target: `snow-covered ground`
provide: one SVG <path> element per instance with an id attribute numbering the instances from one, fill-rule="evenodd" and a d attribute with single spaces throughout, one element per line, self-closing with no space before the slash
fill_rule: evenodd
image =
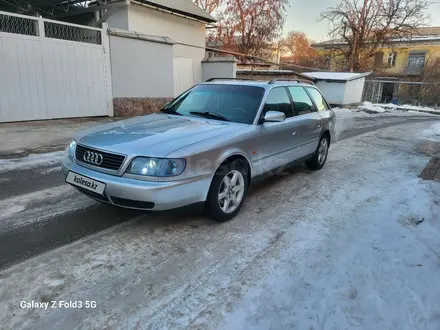
<path id="1" fill-rule="evenodd" d="M 390 103 L 385 104 L 379 103 L 374 104 L 365 100 L 355 111 L 362 111 L 373 114 L 389 112 L 393 112 L 395 113 L 405 111 L 422 113 L 435 114 L 440 114 L 440 109 L 429 107 L 409 105 L 405 104 L 406 105 L 398 105 Z"/>
<path id="2" fill-rule="evenodd" d="M 418 176 L 430 158 L 420 145 L 424 140 L 437 147 L 440 142 L 438 123 L 412 122 L 405 125 L 382 129 L 332 144 L 328 162 L 322 171 L 310 172 L 300 167 L 285 176 L 270 179 L 255 187 L 237 218 L 227 223 L 215 224 L 195 215 L 172 216 L 165 214 L 138 218 L 16 265 L 0 273 L 0 323 L 4 329 L 110 328 L 131 329 L 373 329 L 440 329 L 440 279 L 438 275 L 440 250 L 440 182 L 422 181 Z M 67 308 L 29 309 L 20 307 L 21 301 L 30 302 L 77 301 L 96 301 L 96 308 Z M 338 122 L 368 123 L 369 114 L 337 109 Z M 388 113 L 378 115 L 383 120 L 389 120 Z M 343 132 L 348 126 L 337 128 Z"/>

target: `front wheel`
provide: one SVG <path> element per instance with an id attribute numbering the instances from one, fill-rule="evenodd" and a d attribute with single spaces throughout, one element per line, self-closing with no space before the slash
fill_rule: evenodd
<path id="1" fill-rule="evenodd" d="M 329 139 L 327 135 L 323 135 L 313 156 L 310 160 L 306 161 L 306 165 L 309 169 L 314 170 L 320 170 L 324 165 L 327 159 L 329 146 Z"/>
<path id="2" fill-rule="evenodd" d="M 236 161 L 220 166 L 214 177 L 210 189 L 206 203 L 206 212 L 209 218 L 221 222 L 227 221 L 236 216 L 242 207 L 248 188 L 248 177 L 247 168 L 242 161 Z"/>

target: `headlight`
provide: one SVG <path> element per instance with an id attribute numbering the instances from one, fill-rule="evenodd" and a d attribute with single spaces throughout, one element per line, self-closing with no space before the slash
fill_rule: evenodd
<path id="1" fill-rule="evenodd" d="M 68 154 L 71 159 L 74 159 L 75 155 L 76 147 L 77 144 L 76 141 L 72 141 L 68 147 L 67 150 Z"/>
<path id="2" fill-rule="evenodd" d="M 187 162 L 183 159 L 168 159 L 152 158 L 136 157 L 131 163 L 127 171 L 128 173 L 132 174 L 148 176 L 161 177 L 167 177 L 180 175 L 184 170 Z"/>

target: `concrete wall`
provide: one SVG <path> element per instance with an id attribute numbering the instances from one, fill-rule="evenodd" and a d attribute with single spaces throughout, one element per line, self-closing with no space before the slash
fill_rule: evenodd
<path id="1" fill-rule="evenodd" d="M 159 43 L 116 36 L 110 36 L 111 58 L 111 62 L 113 81 L 113 97 L 169 97 L 173 95 L 173 48 L 172 44 Z"/>
<path id="2" fill-rule="evenodd" d="M 129 25 L 128 20 L 128 7 L 121 7 L 112 15 L 108 18 L 107 22 L 109 27 L 111 28 L 115 28 L 124 30 L 128 30 Z"/>
<path id="3" fill-rule="evenodd" d="M 129 30 L 151 35 L 157 35 L 169 37 L 178 43 L 183 43 L 203 47 L 205 46 L 205 34 L 206 36 L 205 24 L 182 17 L 164 12 L 140 5 L 132 4 L 128 8 Z M 174 47 L 174 55 L 175 57 L 192 59 L 193 63 L 194 77 L 194 83 L 202 82 L 202 61 L 205 56 L 205 49 L 176 44 Z"/>
<path id="4" fill-rule="evenodd" d="M 237 64 L 237 60 L 233 57 L 212 57 L 210 58 L 205 58 L 202 62 L 202 74 L 203 82 L 211 78 L 236 78 Z"/>
<path id="5" fill-rule="evenodd" d="M 110 37 L 112 79 L 114 103 L 115 115 L 136 115 L 150 113 L 156 111 L 165 103 L 172 98 L 174 93 L 173 56 L 173 45 L 112 35 Z"/>

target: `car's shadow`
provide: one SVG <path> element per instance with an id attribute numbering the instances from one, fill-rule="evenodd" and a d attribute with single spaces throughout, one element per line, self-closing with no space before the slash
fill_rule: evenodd
<path id="1" fill-rule="evenodd" d="M 139 220 L 139 225 L 146 226 L 151 226 L 155 228 L 160 227 L 173 226 L 177 225 L 182 226 L 189 226 L 193 228 L 198 228 L 201 226 L 214 226 L 222 224 L 211 220 L 206 217 L 203 212 L 204 208 L 204 204 L 202 201 L 201 203 L 193 204 L 183 207 L 166 211 L 153 212 L 151 211 L 140 211 L 139 215 L 146 215 Z M 271 190 L 278 184 L 287 177 L 302 174 L 309 174 L 314 173 L 307 169 L 304 164 L 298 164 L 296 163 L 276 170 L 257 178 L 250 186 L 249 192 L 247 198 L 248 199 L 255 195 Z"/>

